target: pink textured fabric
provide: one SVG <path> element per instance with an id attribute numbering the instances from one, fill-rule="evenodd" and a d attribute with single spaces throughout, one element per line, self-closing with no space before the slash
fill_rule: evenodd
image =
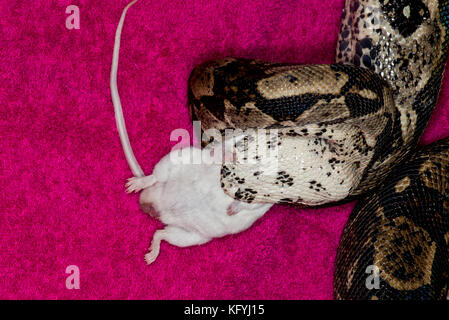
<path id="1" fill-rule="evenodd" d="M 121 12 L 129 0 L 111 1 L 0 1 L 0 36 L 0 109 L 1 151 L 0 170 L 2 189 L 0 196 L 0 299 L 332 299 L 333 265 L 339 238 L 353 204 L 321 209 L 307 210 L 284 206 L 275 206 L 247 232 L 213 241 L 205 245 L 182 249 L 163 243 L 160 256 L 152 266 L 146 266 L 143 258 L 153 234 L 161 225 L 140 211 L 136 195 L 130 196 L 124 193 L 124 181 L 131 176 L 119 142 L 109 90 L 109 77 L 114 35 Z M 177 128 L 191 129 L 187 107 L 187 79 L 192 68 L 204 60 L 228 56 L 301 63 L 333 63 L 343 0 L 247 0 L 139 1 L 128 13 L 123 32 L 119 71 L 119 87 L 130 137 L 136 155 L 147 174 L 175 143 L 169 140 L 170 132 Z M 423 140 L 427 143 L 446 136 L 449 128 L 449 86 L 445 80 L 436 112 Z M 66 7 L 71 4 L 79 5 L 82 25 L 78 31 L 65 28 Z M 80 267 L 81 290 L 66 290 L 66 268 L 69 264 Z"/>

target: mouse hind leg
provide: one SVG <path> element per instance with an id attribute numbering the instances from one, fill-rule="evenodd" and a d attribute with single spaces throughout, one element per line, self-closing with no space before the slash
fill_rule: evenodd
<path id="1" fill-rule="evenodd" d="M 159 254 L 161 241 L 164 240 L 173 245 L 180 247 L 185 247 L 203 244 L 211 240 L 211 239 L 197 233 L 173 226 L 166 226 L 164 229 L 156 231 L 153 237 L 149 251 L 145 256 L 145 260 L 148 265 L 154 262 Z"/>
<path id="2" fill-rule="evenodd" d="M 150 176 L 138 177 L 133 177 L 128 179 L 128 181 L 125 186 L 127 187 L 126 192 L 129 193 L 135 192 L 136 193 L 155 184 L 157 181 L 156 177 L 153 175 L 148 175 Z"/>

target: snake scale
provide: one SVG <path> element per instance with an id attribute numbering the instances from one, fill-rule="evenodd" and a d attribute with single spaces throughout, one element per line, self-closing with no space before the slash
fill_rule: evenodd
<path id="1" fill-rule="evenodd" d="M 336 299 L 445 299 L 448 291 L 449 252 L 449 138 L 420 150 L 416 147 L 436 104 L 448 54 L 449 4 L 448 0 L 346 0 L 337 44 L 336 65 L 292 65 L 243 59 L 228 58 L 206 62 L 193 70 L 189 82 L 189 108 L 192 119 L 200 121 L 203 134 L 215 128 L 223 135 L 227 129 L 240 129 L 250 133 L 237 150 L 247 162 L 223 163 L 221 173 L 221 187 L 232 198 L 247 202 L 285 203 L 300 206 L 315 206 L 360 198 L 345 227 L 337 254 L 334 282 Z M 366 270 L 370 265 L 378 271 L 379 286 L 368 290 Z M 253 143 L 275 150 L 275 161 L 249 147 Z M 275 132 L 263 141 L 250 130 L 254 128 Z M 205 146 L 215 137 L 202 141 Z"/>

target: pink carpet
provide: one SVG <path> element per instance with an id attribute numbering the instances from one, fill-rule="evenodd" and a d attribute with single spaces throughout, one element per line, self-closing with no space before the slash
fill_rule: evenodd
<path id="1" fill-rule="evenodd" d="M 2 181 L 0 227 L 0 298 L 11 299 L 332 299 L 333 264 L 339 237 L 353 204 L 323 209 L 307 210 L 275 206 L 247 232 L 215 240 L 203 246 L 181 249 L 163 242 L 159 259 L 151 267 L 145 264 L 143 258 L 153 234 L 161 225 L 140 211 L 136 195 L 125 195 L 124 182 L 131 174 L 124 157 L 116 129 L 109 88 L 109 75 L 115 29 L 122 10 L 129 0 L 99 1 L 15 1 L 0 1 L 0 108 L 1 152 L 0 173 Z M 130 136 L 136 155 L 147 174 L 175 143 L 169 141 L 170 132 L 177 128 L 191 129 L 187 108 L 187 79 L 194 66 L 208 59 L 230 56 L 300 63 L 332 63 L 343 0 L 290 0 L 281 2 L 271 0 L 191 0 L 140 1 L 128 13 L 123 33 L 119 72 L 119 87 Z M 449 85 L 445 80 L 436 111 L 424 138 L 425 144 L 446 136 L 449 129 Z M 79 30 L 67 30 L 65 8 L 72 3 L 80 7 L 81 25 Z M 65 268 L 75 264 L 80 270 L 80 290 L 67 290 Z"/>

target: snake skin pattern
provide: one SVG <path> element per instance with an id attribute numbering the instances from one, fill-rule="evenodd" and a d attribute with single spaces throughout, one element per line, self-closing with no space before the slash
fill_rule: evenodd
<path id="1" fill-rule="evenodd" d="M 214 128 L 223 130 L 229 128 L 247 129 L 253 127 L 276 129 L 275 139 L 267 139 L 268 149 L 272 143 L 277 149 L 277 157 L 269 162 L 264 152 L 249 152 L 244 148 L 252 162 L 224 164 L 222 172 L 222 182 L 224 191 L 235 198 L 250 202 L 296 203 L 306 205 L 316 205 L 341 200 L 348 196 L 359 183 L 368 167 L 378 156 L 377 151 L 384 145 L 391 145 L 390 138 L 394 133 L 395 110 L 391 90 L 386 82 L 378 75 L 368 69 L 341 64 L 331 65 L 285 65 L 238 59 L 225 59 L 204 64 L 193 71 L 190 82 L 193 96 L 191 106 L 192 119 L 200 119 L 203 131 Z"/>
<path id="2" fill-rule="evenodd" d="M 222 164 L 222 189 L 233 198 L 248 202 L 288 203 L 303 206 L 313 206 L 347 200 L 366 194 L 349 219 L 340 243 L 335 274 L 335 297 L 343 299 L 372 299 L 443 298 L 447 293 L 448 233 L 448 142 L 444 141 L 415 154 L 400 172 L 394 168 L 413 154 L 435 106 L 448 54 L 449 4 L 447 0 L 346 0 L 337 46 L 336 65 L 291 65 L 241 59 L 222 59 L 208 62 L 194 69 L 189 80 L 189 106 L 192 119 L 200 121 L 203 134 L 215 128 L 223 135 L 227 129 L 249 130 L 248 138 L 238 146 L 239 161 Z M 368 290 L 365 281 L 369 264 L 379 270 L 380 289 Z M 267 149 L 275 150 L 273 158 L 249 146 L 263 145 Z M 265 140 L 249 129 L 271 129 L 275 134 L 265 135 Z"/>
<path id="3" fill-rule="evenodd" d="M 358 203 L 345 226 L 338 250 L 334 280 L 335 298 L 340 299 L 379 299 L 383 300 L 402 299 L 446 299 L 448 293 L 449 261 L 449 139 L 444 139 L 425 148 L 413 156 L 411 160 L 389 175 L 383 184 L 374 192 Z M 377 288 L 366 284 L 372 280 L 368 276 L 378 274 Z"/>
<path id="4" fill-rule="evenodd" d="M 383 184 L 360 201 L 352 213 L 345 228 L 338 248 L 334 278 L 334 293 L 336 299 L 448 299 L 449 259 L 449 139 L 445 139 L 423 149 L 389 175 Z M 413 148 L 419 139 L 430 117 L 436 103 L 447 56 L 449 1 L 382 1 L 347 1 L 344 9 L 337 51 L 337 62 L 350 63 L 368 68 L 379 74 L 390 83 L 400 119 L 402 136 L 394 139 L 396 150 Z M 384 156 L 398 162 L 403 156 L 399 153 Z M 377 285 L 370 284 L 370 275 L 377 277 Z"/>

